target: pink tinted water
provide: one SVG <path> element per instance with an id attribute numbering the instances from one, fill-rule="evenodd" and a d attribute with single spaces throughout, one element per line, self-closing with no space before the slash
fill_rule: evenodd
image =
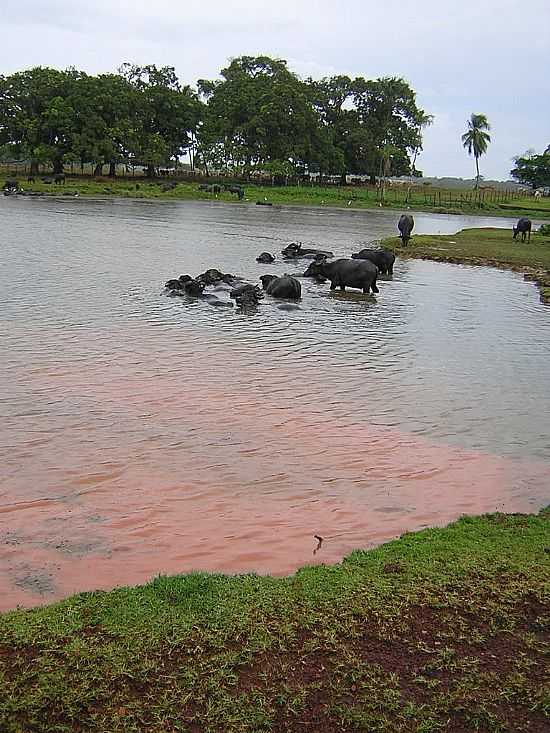
<path id="1" fill-rule="evenodd" d="M 4 451 L 0 509 L 0 610 L 52 601 L 78 591 L 144 582 L 157 574 L 202 570 L 287 574 L 308 563 L 335 563 L 355 548 L 368 548 L 409 530 L 446 523 L 464 513 L 535 510 L 549 501 L 550 468 L 544 384 L 548 374 L 546 316 L 531 287 L 510 274 L 420 263 L 402 263 L 375 301 L 352 295 L 330 297 L 325 287 L 305 283 L 302 310 L 294 314 L 281 313 L 268 301 L 250 317 L 164 297 L 158 283 L 174 273 L 168 262 L 187 258 L 196 271 L 223 258 L 200 226 L 194 230 L 207 250 L 202 261 L 194 251 L 183 257 L 175 240 L 160 254 L 129 240 L 114 279 L 101 270 L 114 236 L 98 223 L 95 231 L 104 257 L 83 247 L 68 222 L 63 262 L 72 256 L 86 269 L 86 288 L 61 264 L 59 248 L 29 251 L 46 269 L 55 257 L 65 291 L 52 279 L 32 293 L 13 292 L 4 353 L 7 378 L 0 438 Z M 231 270 L 250 269 L 260 230 L 273 238 L 282 221 L 231 222 L 252 240 Z M 311 239 L 324 246 L 336 226 L 333 222 L 309 225 Z M 21 251 L 13 252 L 12 279 L 24 281 Z M 164 214 L 158 207 L 143 225 L 153 227 Z M 31 212 L 37 219 L 29 237 L 51 220 Z M 314 534 L 325 538 L 318 553 Z M 504 305 L 494 309 L 495 294 Z"/>

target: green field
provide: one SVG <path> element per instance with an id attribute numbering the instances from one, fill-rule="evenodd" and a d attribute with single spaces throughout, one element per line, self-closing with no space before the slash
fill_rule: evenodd
<path id="1" fill-rule="evenodd" d="M 449 731 L 547 731 L 550 702 L 548 678 L 550 575 L 550 510 L 534 515 L 496 515 L 462 519 L 446 528 L 406 534 L 395 541 L 368 552 L 356 551 L 337 567 L 307 567 L 288 578 L 196 574 L 157 578 L 146 586 L 80 594 L 53 606 L 0 615 L 0 730 L 4 733 L 118 732 L 123 733 L 335 731 L 394 733 Z"/>
<path id="2" fill-rule="evenodd" d="M 243 184 L 246 192 L 246 203 L 266 200 L 275 205 L 298 205 L 355 209 L 384 208 L 401 210 L 409 208 L 415 210 L 442 213 L 461 213 L 518 217 L 527 214 L 534 218 L 550 218 L 550 198 L 537 199 L 504 192 L 488 191 L 476 193 L 471 190 L 445 190 L 428 187 L 412 187 L 409 192 L 406 187 L 396 187 L 387 190 L 383 202 L 380 201 L 380 193 L 375 188 L 367 186 L 278 186 Z M 231 201 L 242 204 L 235 195 L 225 192 L 217 195 L 199 191 L 197 182 L 179 181 L 174 189 L 166 192 L 162 188 L 173 181 L 164 177 L 154 181 L 141 178 L 96 179 L 89 177 L 67 177 L 66 186 L 45 185 L 38 176 L 35 183 L 27 183 L 26 176 L 19 176 L 19 183 L 25 189 L 55 195 L 77 191 L 82 196 L 109 196 L 179 200 L 199 199 Z"/>
<path id="3" fill-rule="evenodd" d="M 525 277 L 536 282 L 540 289 L 543 302 L 550 302 L 550 234 L 532 233 L 530 242 L 521 243 L 521 234 L 514 242 L 511 230 L 492 228 L 464 229 L 454 235 L 414 235 L 406 247 L 402 246 L 401 240 L 396 237 L 387 238 L 382 241 L 382 246 L 392 250 L 400 257 L 410 257 L 465 264 L 493 266 L 523 272 Z"/>

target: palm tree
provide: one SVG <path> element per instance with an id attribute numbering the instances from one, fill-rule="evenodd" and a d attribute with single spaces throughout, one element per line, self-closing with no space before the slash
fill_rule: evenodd
<path id="1" fill-rule="evenodd" d="M 470 120 L 467 121 L 468 131 L 461 136 L 463 146 L 467 149 L 469 154 L 475 156 L 477 174 L 475 188 L 477 189 L 480 180 L 479 165 L 479 157 L 486 152 L 488 143 L 492 140 L 487 131 L 491 129 L 489 124 L 485 115 L 472 113 Z"/>

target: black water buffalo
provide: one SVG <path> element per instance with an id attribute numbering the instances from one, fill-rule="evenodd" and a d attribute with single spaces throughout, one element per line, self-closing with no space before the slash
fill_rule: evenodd
<path id="1" fill-rule="evenodd" d="M 222 186 L 218 184 L 200 184 L 198 188 L 199 191 L 204 191 L 208 193 L 211 193 L 218 194 L 222 192 Z"/>
<path id="2" fill-rule="evenodd" d="M 321 274 L 318 267 L 325 259 L 321 260 L 316 260 L 309 264 L 302 277 L 307 277 L 314 278 L 318 282 L 322 283 L 326 281 L 326 277 Z"/>
<path id="3" fill-rule="evenodd" d="M 224 190 L 230 193 L 236 194 L 238 196 L 239 200 L 243 199 L 245 195 L 245 191 L 242 187 L 238 185 L 234 185 L 224 184 Z"/>
<path id="4" fill-rule="evenodd" d="M 264 263 L 271 263 L 275 261 L 275 257 L 271 254 L 267 252 L 262 252 L 256 259 L 257 262 Z"/>
<path id="5" fill-rule="evenodd" d="M 398 224 L 398 228 L 402 239 L 403 245 L 407 245 L 411 237 L 411 233 L 414 227 L 414 220 L 412 215 L 407 214 L 403 214 L 400 218 Z"/>
<path id="6" fill-rule="evenodd" d="M 236 300 L 237 306 L 241 308 L 253 307 L 257 306 L 260 300 L 265 296 L 258 286 L 248 283 L 244 283 L 230 291 L 230 297 Z"/>
<path id="7" fill-rule="evenodd" d="M 527 218 L 523 217 L 518 220 L 517 225 L 513 229 L 513 239 L 515 240 L 518 234 L 521 233 L 522 240 L 520 241 L 525 242 L 527 234 L 529 243 L 530 241 L 532 222 Z"/>
<path id="8" fill-rule="evenodd" d="M 339 287 L 342 291 L 347 286 L 362 289 L 364 294 L 368 294 L 371 289 L 373 293 L 378 293 L 379 291 L 376 285 L 378 270 L 377 266 L 369 260 L 353 259 L 338 259 L 331 262 L 312 263 L 313 271 L 330 280 L 331 284 L 330 289 L 333 290 Z"/>
<path id="9" fill-rule="evenodd" d="M 317 258 L 321 256 L 325 258 L 329 257 L 333 257 L 333 253 L 329 251 L 319 250 L 319 249 L 303 247 L 301 243 L 291 243 L 284 248 L 281 252 L 286 259 L 293 259 L 301 257 Z"/>
<path id="10" fill-rule="evenodd" d="M 17 191 L 19 187 L 18 185 L 18 181 L 15 179 L 7 179 L 4 184 L 3 189 L 5 191 Z"/>
<path id="11" fill-rule="evenodd" d="M 301 286 L 300 282 L 291 276 L 286 274 L 283 276 L 265 275 L 260 278 L 263 287 L 267 294 L 273 297 L 278 298 L 292 299 L 296 300 L 301 298 Z"/>
<path id="12" fill-rule="evenodd" d="M 393 275 L 393 267 L 395 260 L 395 255 L 391 252 L 387 250 L 380 250 L 364 249 L 359 252 L 352 255 L 352 259 L 357 259 L 368 260 L 374 263 L 382 274 Z"/>
<path id="13" fill-rule="evenodd" d="M 259 298 L 263 298 L 263 294 L 260 288 L 256 285 L 249 283 L 243 283 L 232 289 L 229 293 L 230 297 L 235 299 L 239 297 L 245 293 L 249 291 L 254 292 Z"/>
<path id="14" fill-rule="evenodd" d="M 188 275 L 182 275 L 177 279 L 170 279 L 165 283 L 165 287 L 170 290 L 174 294 L 181 294 L 185 293 L 189 295 L 197 296 L 201 296 L 205 287 L 205 283 Z"/>

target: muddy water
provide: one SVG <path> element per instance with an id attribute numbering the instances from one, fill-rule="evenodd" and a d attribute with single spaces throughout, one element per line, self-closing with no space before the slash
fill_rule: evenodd
<path id="1" fill-rule="evenodd" d="M 288 264 L 258 265 L 254 257 L 262 250 L 275 252 L 294 239 L 344 255 L 395 229 L 395 213 L 322 211 L 201 203 L 164 203 L 6 198 L 0 202 L 2 242 L 0 359 L 2 363 L 0 442 L 3 460 L 0 493 L 0 609 L 47 602 L 78 591 L 146 581 L 154 575 L 198 569 L 286 574 L 307 563 L 335 562 L 355 548 L 372 546 L 408 530 L 445 523 L 464 513 L 535 510 L 550 500 L 550 318 L 533 285 L 514 273 L 417 261 L 398 261 L 393 280 L 382 280 L 377 298 L 351 291 L 343 294 L 304 280 L 301 310 L 286 314 L 267 298 L 255 313 L 246 313 L 166 296 L 161 285 L 169 277 L 213 266 L 249 277 L 300 269 Z M 417 215 L 417 232 L 450 232 L 473 225 L 510 226 L 508 221 Z M 325 539 L 315 556 L 316 533 Z"/>

